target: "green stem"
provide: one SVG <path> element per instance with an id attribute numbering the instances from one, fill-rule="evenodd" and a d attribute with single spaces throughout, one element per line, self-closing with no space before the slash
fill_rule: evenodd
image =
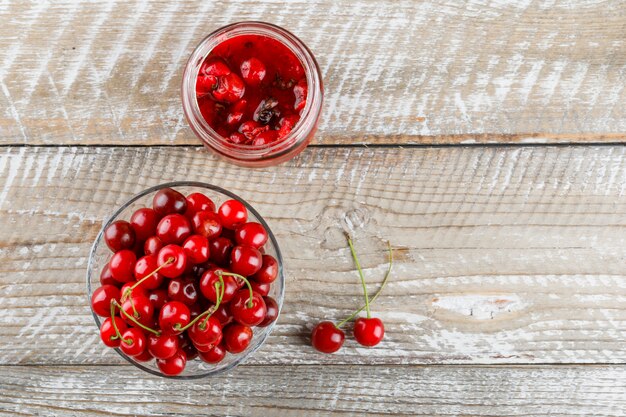
<path id="1" fill-rule="evenodd" d="M 112 325 L 114 329 L 116 334 L 111 340 L 122 339 L 122 336 L 116 324 L 115 319 L 115 310 L 116 304 L 114 299 L 112 299 L 110 305 L 110 313 Z"/>
<path id="2" fill-rule="evenodd" d="M 169 257 L 168 260 L 137 282 L 132 286 L 131 287 L 126 289 L 126 290 L 123 295 L 122 293 L 122 298 L 121 300 L 122 302 L 132 295 L 132 291 L 142 283 L 159 271 L 159 270 L 175 261 L 175 257 Z M 134 305 L 133 308 L 134 310 Z"/>
<path id="3" fill-rule="evenodd" d="M 376 300 L 381 293 L 385 286 L 387 282 L 391 272 L 393 260 L 393 252 L 390 244 L 388 241 L 388 253 L 389 251 L 388 260 L 388 268 L 384 278 L 378 291 L 370 301 L 371 304 Z M 362 311 L 367 307 L 365 305 L 345 319 L 337 324 L 336 325 L 337 329 L 343 325 L 354 318 Z"/>
<path id="4" fill-rule="evenodd" d="M 122 309 L 121 305 L 114 300 L 112 300 L 112 303 L 115 303 L 116 307 L 120 308 L 120 313 L 130 320 L 136 325 L 141 328 L 156 335 L 156 336 L 160 336 L 161 332 L 144 325 L 138 321 L 133 317 Z"/>
<path id="5" fill-rule="evenodd" d="M 216 273 L 219 276 L 231 276 L 235 277 L 244 281 L 247 286 L 249 290 L 249 297 L 247 305 L 247 308 L 252 308 L 253 306 L 253 290 L 251 285 L 248 279 L 243 276 L 242 275 L 230 272 L 225 272 L 217 270 Z"/>
<path id="6" fill-rule="evenodd" d="M 197 322 L 202 318 L 205 317 L 205 320 L 199 325 L 202 326 L 202 330 L 204 330 L 209 317 L 218 309 L 222 301 L 223 296 L 224 292 L 224 283 L 222 277 L 218 276 L 221 282 L 213 284 L 215 285 L 216 292 L 220 291 L 215 305 L 211 307 L 196 317 L 186 325 L 182 327 L 178 323 L 174 325 L 174 329 L 178 331 L 182 332 L 190 328 Z M 221 286 L 221 291 L 219 290 Z"/>
<path id="7" fill-rule="evenodd" d="M 365 307 L 367 315 L 367 319 L 371 317 L 369 298 L 368 296 L 366 284 L 362 269 L 360 265 L 359 261 L 350 236 L 346 232 L 346 237 L 349 245 L 352 256 L 358 271 L 362 286 L 364 294 L 365 300 Z"/>

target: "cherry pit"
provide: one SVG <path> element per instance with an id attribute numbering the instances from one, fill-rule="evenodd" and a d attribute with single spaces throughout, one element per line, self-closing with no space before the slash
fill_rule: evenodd
<path id="1" fill-rule="evenodd" d="M 100 287 L 92 292 L 91 303 L 93 313 L 105 318 L 100 328 L 100 337 L 106 346 L 120 349 L 126 355 L 140 362 L 155 361 L 162 374 L 172 376 L 182 374 L 188 361 L 196 358 L 210 364 L 218 364 L 229 354 L 237 355 L 247 350 L 254 336 L 255 328 L 269 326 L 278 317 L 278 304 L 268 293 L 279 274 L 278 260 L 264 251 L 269 234 L 263 225 L 249 220 L 246 206 L 238 200 L 226 200 L 218 207 L 208 196 L 195 192 L 186 196 L 171 188 L 163 188 L 154 195 L 151 207 L 140 208 L 127 220 L 115 220 L 104 230 L 103 237 L 112 254 L 100 274 Z M 245 82 L 262 82 L 263 78 L 254 61 L 246 70 Z M 214 92 L 219 97 L 228 98 L 231 93 L 227 90 Z"/>

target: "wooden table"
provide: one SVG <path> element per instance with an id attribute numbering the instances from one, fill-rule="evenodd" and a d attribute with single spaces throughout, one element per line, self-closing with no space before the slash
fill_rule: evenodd
<path id="1" fill-rule="evenodd" d="M 0 414 L 58 416 L 115 415 L 174 416 L 205 414 L 243 416 L 355 415 L 626 416 L 626 148 L 626 4 L 622 1 L 361 1 L 351 4 L 329 1 L 132 1 L 0 2 Z M 124 200 L 146 187 L 171 180 L 200 180 L 226 187 L 254 204 L 270 223 L 283 249 L 287 274 L 286 301 L 279 322 L 265 346 L 244 365 L 224 376 L 186 383 L 152 377 L 133 368 L 101 344 L 88 307 L 84 281 L 89 248 L 104 219 Z M 315 52 L 325 78 L 326 100 L 319 132 L 311 146 L 291 162 L 265 169 L 244 169 L 222 162 L 201 147 L 183 119 L 179 94 L 182 67 L 194 46 L 209 32 L 232 21 L 257 19 L 276 23 L 296 33 Z M 378 286 L 386 267 L 385 240 L 392 240 L 397 258 L 389 286 L 374 307 L 387 326 L 386 339 L 375 349 L 358 348 L 351 339 L 338 355 L 319 355 L 309 345 L 309 332 L 316 321 L 342 318 L 360 303 L 361 290 L 341 232 L 347 227 L 354 234 L 371 288 Z"/>

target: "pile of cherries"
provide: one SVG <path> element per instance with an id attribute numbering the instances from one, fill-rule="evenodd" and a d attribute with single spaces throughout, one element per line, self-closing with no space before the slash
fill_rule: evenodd
<path id="1" fill-rule="evenodd" d="M 277 278 L 279 267 L 277 260 L 263 251 L 269 234 L 261 224 L 247 221 L 247 208 L 238 200 L 227 200 L 217 210 L 213 201 L 199 192 L 186 196 L 170 188 L 163 188 L 154 195 L 152 208 L 141 208 L 134 212 L 129 221 L 117 220 L 110 224 L 104 232 L 104 240 L 113 253 L 100 275 L 101 286 L 93 292 L 91 300 L 92 309 L 98 315 L 106 318 L 100 328 L 100 336 L 105 345 L 121 349 L 125 354 L 141 362 L 155 360 L 163 375 L 179 375 L 188 361 L 197 357 L 210 364 L 220 363 L 227 353 L 236 354 L 243 352 L 252 340 L 254 326 L 264 327 L 276 320 L 279 311 L 276 301 L 268 295 L 273 281 Z"/>
<path id="2" fill-rule="evenodd" d="M 313 330 L 311 336 L 311 342 L 313 347 L 317 350 L 323 353 L 333 353 L 339 350 L 343 346 L 345 339 L 345 334 L 341 327 L 355 318 L 358 314 L 364 310 L 366 311 L 366 317 L 357 317 L 354 323 L 353 334 L 356 341 L 363 346 L 372 347 L 380 343 L 384 336 L 384 326 L 382 320 L 371 316 L 370 304 L 376 300 L 384 288 L 390 275 L 393 259 L 393 253 L 390 245 L 388 242 L 389 264 L 388 269 L 378 291 L 371 300 L 368 295 L 367 288 L 362 270 L 352 241 L 349 235 L 345 234 L 347 239 L 351 253 L 357 269 L 362 286 L 365 300 L 365 305 L 342 321 L 336 324 L 331 321 L 323 321 L 316 325 Z"/>
<path id="3" fill-rule="evenodd" d="M 308 84 L 302 64 L 292 51 L 282 43 L 270 37 L 259 35 L 239 35 L 225 40 L 213 49 L 202 64 L 196 80 L 196 95 L 199 108 L 203 117 L 214 130 L 228 142 L 241 145 L 264 146 L 281 140 L 288 136 L 300 119 L 300 114 L 305 107 L 308 93 Z"/>

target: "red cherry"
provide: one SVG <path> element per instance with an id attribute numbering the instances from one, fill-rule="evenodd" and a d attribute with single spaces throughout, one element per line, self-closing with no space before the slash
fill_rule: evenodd
<path id="1" fill-rule="evenodd" d="M 156 289 L 151 291 L 148 295 L 149 300 L 153 307 L 154 311 L 158 311 L 162 308 L 165 303 L 169 301 L 167 297 L 167 291 L 164 289 Z"/>
<path id="2" fill-rule="evenodd" d="M 163 217 L 157 226 L 157 237 L 165 244 L 181 244 L 185 239 L 191 235 L 191 227 L 189 222 L 186 217 L 180 214 L 171 214 Z"/>
<path id="3" fill-rule="evenodd" d="M 225 237 L 219 237 L 209 242 L 210 254 L 210 260 L 221 266 L 227 266 L 230 261 L 230 256 L 232 249 L 234 246 L 231 240 Z"/>
<path id="4" fill-rule="evenodd" d="M 245 276 L 250 276 L 258 272 L 262 266 L 262 256 L 258 249 L 245 245 L 238 245 L 233 248 L 230 258 L 230 264 L 232 272 Z"/>
<path id="5" fill-rule="evenodd" d="M 104 238 L 107 245 L 114 253 L 125 249 L 132 249 L 135 243 L 135 234 L 131 226 L 128 222 L 121 220 L 117 220 L 112 223 L 105 229 Z"/>
<path id="6" fill-rule="evenodd" d="M 183 244 L 183 248 L 187 257 L 188 261 L 194 264 L 200 264 L 208 261 L 209 257 L 209 242 L 207 238 L 203 236 L 199 235 L 193 235 L 187 238 Z"/>
<path id="7" fill-rule="evenodd" d="M 178 335 L 179 341 L 179 350 L 183 350 L 185 353 L 188 361 L 195 359 L 198 355 L 198 351 L 189 338 L 186 333 L 182 333 Z"/>
<path id="8" fill-rule="evenodd" d="M 204 318 L 201 318 L 189 329 L 188 334 L 194 345 L 209 345 L 216 344 L 222 337 L 222 328 L 218 319 L 210 315 L 206 322 Z"/>
<path id="9" fill-rule="evenodd" d="M 279 309 L 277 303 L 272 297 L 264 296 L 263 299 L 265 303 L 266 307 L 266 312 L 265 317 L 262 322 L 257 325 L 260 327 L 266 327 L 277 319 L 279 313 Z"/>
<path id="10" fill-rule="evenodd" d="M 137 294 L 133 291 L 132 295 L 122 303 L 122 309 L 127 315 L 132 317 L 145 326 L 150 326 L 152 325 L 154 309 L 147 296 L 141 294 Z M 125 314 L 123 317 L 129 325 L 135 325 Z"/>
<path id="11" fill-rule="evenodd" d="M 147 339 L 143 331 L 137 328 L 129 328 L 122 333 L 122 338 L 123 340 L 120 344 L 120 348 L 123 352 L 129 356 L 135 356 L 140 355 L 146 350 L 147 346 Z"/>
<path id="12" fill-rule="evenodd" d="M 100 335 L 101 339 L 106 346 L 115 348 L 120 346 L 120 340 L 117 336 L 113 324 L 111 317 L 106 318 L 100 328 Z M 115 323 L 121 334 L 128 328 L 126 324 L 121 318 L 116 316 L 115 318 Z"/>
<path id="13" fill-rule="evenodd" d="M 159 251 L 157 260 L 158 266 L 162 266 L 169 260 L 173 258 L 173 262 L 162 267 L 160 271 L 161 274 L 169 278 L 175 278 L 181 275 L 185 270 L 187 266 L 187 259 L 182 247 L 175 245 L 167 245 Z"/>
<path id="14" fill-rule="evenodd" d="M 201 302 L 198 302 L 189 306 L 190 314 L 192 320 L 202 313 L 206 310 L 200 303 Z M 204 301 L 203 299 L 200 301 Z"/>
<path id="15" fill-rule="evenodd" d="M 274 130 L 267 130 L 269 131 L 259 133 L 252 141 L 251 144 L 253 146 L 264 146 L 270 144 L 274 142 L 278 139 L 278 132 Z"/>
<path id="16" fill-rule="evenodd" d="M 238 132 L 233 132 L 228 136 L 228 140 L 233 143 L 236 144 L 244 144 L 248 142 L 248 138 L 243 134 Z"/>
<path id="17" fill-rule="evenodd" d="M 238 244 L 242 244 L 251 246 L 257 248 L 257 249 L 261 247 L 266 243 L 268 239 L 268 235 L 264 227 L 260 223 L 254 222 L 248 222 L 236 229 L 235 234 L 235 239 Z"/>
<path id="18" fill-rule="evenodd" d="M 148 336 L 148 350 L 152 356 L 158 359 L 166 359 L 171 357 L 175 355 L 179 347 L 178 338 L 176 335 L 165 335 L 163 334 L 159 336 L 153 335 Z"/>
<path id="19" fill-rule="evenodd" d="M 150 353 L 146 347 L 142 353 L 133 357 L 134 360 L 141 362 L 147 362 L 153 360 L 154 358 Z M 146 345 L 147 347 L 147 343 L 146 341 Z"/>
<path id="20" fill-rule="evenodd" d="M 191 319 L 189 308 L 183 303 L 176 301 L 169 301 L 161 308 L 159 316 L 159 326 L 163 333 L 172 334 L 178 334 L 182 332 L 179 329 L 187 325 Z"/>
<path id="21" fill-rule="evenodd" d="M 208 239 L 213 239 L 217 237 L 221 234 L 222 230 L 222 225 L 219 216 L 215 213 L 211 211 L 199 211 L 193 216 L 192 221 L 193 227 L 196 234 L 206 237 Z"/>
<path id="22" fill-rule="evenodd" d="M 159 220 L 159 216 L 152 208 L 141 208 L 134 212 L 130 219 L 130 224 L 135 234 L 136 239 L 142 242 L 154 235 Z"/>
<path id="23" fill-rule="evenodd" d="M 136 280 L 131 282 L 126 283 L 121 287 L 120 291 L 120 295 L 123 296 L 125 295 L 123 294 L 142 295 L 147 296 L 147 294 L 146 289 L 141 286 L 139 286 L 133 289 L 132 287 L 136 284 Z"/>
<path id="24" fill-rule="evenodd" d="M 324 321 L 320 323 L 313 329 L 311 337 L 312 341 L 312 346 L 317 350 L 324 353 L 334 353 L 342 347 L 345 339 L 345 333 L 340 329 L 335 326 L 335 324 L 329 321 Z"/>
<path id="25" fill-rule="evenodd" d="M 269 293 L 271 289 L 271 284 L 267 283 L 259 283 L 253 280 L 249 280 L 250 284 L 253 290 L 262 296 L 267 296 Z"/>
<path id="26" fill-rule="evenodd" d="M 224 303 L 220 305 L 220 307 L 210 316 L 216 318 L 220 323 L 222 327 L 223 327 L 232 322 L 233 320 L 232 314 L 230 312 L 227 304 Z"/>
<path id="27" fill-rule="evenodd" d="M 204 211 L 215 212 L 216 207 L 213 201 L 208 197 L 201 193 L 193 193 L 188 195 L 186 199 L 187 203 L 187 208 L 184 215 L 188 218 L 190 222 L 194 216 L 197 212 Z"/>
<path id="28" fill-rule="evenodd" d="M 229 305 L 229 307 L 235 321 L 248 326 L 256 326 L 264 320 L 266 313 L 266 306 L 262 296 L 253 291 L 252 296 L 252 305 L 249 307 L 250 293 L 248 289 L 242 289 L 235 294 Z"/>
<path id="29" fill-rule="evenodd" d="M 181 214 L 185 212 L 187 207 L 187 202 L 184 195 L 170 188 L 163 188 L 156 193 L 153 198 L 153 208 L 159 216 L 164 216 L 170 214 L 177 213 Z"/>
<path id="30" fill-rule="evenodd" d="M 242 98 L 245 92 L 245 85 L 241 77 L 234 73 L 230 73 L 225 75 L 217 77 L 217 86 L 211 91 L 211 95 L 217 102 L 233 103 Z"/>
<path id="31" fill-rule="evenodd" d="M 103 285 L 95 290 L 92 295 L 91 300 L 91 305 L 93 310 L 97 315 L 105 317 L 109 317 L 111 314 L 111 300 L 113 299 L 119 302 L 120 296 L 120 290 L 116 287 L 112 285 Z"/>
<path id="32" fill-rule="evenodd" d="M 168 295 L 169 299 L 183 303 L 188 306 L 195 304 L 198 300 L 199 294 L 199 288 L 194 278 L 175 278 L 170 281 L 168 287 Z"/>
<path id="33" fill-rule="evenodd" d="M 260 134 L 269 130 L 270 126 L 268 125 L 262 125 L 254 120 L 250 120 L 241 124 L 238 129 L 238 132 L 244 135 L 248 140 L 252 140 Z"/>
<path id="34" fill-rule="evenodd" d="M 360 345 L 371 347 L 376 345 L 384 338 L 384 326 L 382 321 L 377 318 L 367 318 L 359 317 L 354 324 L 354 337 Z"/>
<path id="35" fill-rule="evenodd" d="M 239 201 L 235 200 L 227 200 L 219 207 L 218 212 L 219 217 L 221 221 L 223 227 L 230 229 L 235 229 L 240 226 L 244 224 L 247 220 L 247 210 L 244 204 Z"/>
<path id="36" fill-rule="evenodd" d="M 308 92 L 308 88 L 307 84 L 306 79 L 302 79 L 294 86 L 293 90 L 295 98 L 294 105 L 294 110 L 299 112 L 305 108 L 306 104 L 306 100 Z"/>
<path id="37" fill-rule="evenodd" d="M 223 339 L 226 350 L 231 353 L 241 353 L 248 347 L 252 339 L 253 335 L 252 329 L 248 326 L 236 323 L 232 323 L 225 327 L 223 331 Z"/>
<path id="38" fill-rule="evenodd" d="M 127 248 L 114 254 L 111 258 L 109 265 L 110 271 L 114 279 L 123 283 L 134 280 L 134 270 L 137 259 L 135 253 Z"/>
<path id="39" fill-rule="evenodd" d="M 144 246 L 144 251 L 145 255 L 156 255 L 162 249 L 164 245 L 162 241 L 157 237 L 156 236 L 152 236 L 145 241 Z"/>
<path id="40" fill-rule="evenodd" d="M 164 277 L 159 272 L 151 273 L 156 270 L 158 266 L 158 259 L 157 255 L 148 255 L 139 259 L 135 264 L 134 273 L 136 280 L 138 281 L 144 278 L 148 275 L 152 273 L 152 275 L 142 282 L 140 286 L 146 289 L 156 289 L 162 284 Z"/>
<path id="41" fill-rule="evenodd" d="M 214 346 L 207 352 L 200 352 L 199 355 L 200 359 L 205 362 L 211 364 L 215 364 L 221 362 L 224 358 L 226 354 L 226 350 L 224 345 L 221 343 Z"/>
<path id="42" fill-rule="evenodd" d="M 265 66 L 259 59 L 252 57 L 242 62 L 240 66 L 241 73 L 244 80 L 248 85 L 253 86 L 258 86 L 264 79 L 266 74 L 266 70 Z"/>
<path id="43" fill-rule="evenodd" d="M 205 272 L 200 280 L 200 291 L 208 300 L 214 303 L 217 302 L 217 294 L 215 284 L 220 282 L 219 278 L 216 271 L 225 271 L 221 269 L 215 269 Z M 222 302 L 229 302 L 240 287 L 239 283 L 233 276 L 227 275 L 223 275 L 222 277 L 224 284 L 224 292 Z"/>
<path id="44" fill-rule="evenodd" d="M 178 375 L 183 372 L 186 365 L 187 358 L 185 352 L 181 349 L 176 352 L 172 357 L 165 359 L 157 359 L 156 362 L 158 366 L 162 373 L 169 376 L 173 376 Z"/>
<path id="45" fill-rule="evenodd" d="M 109 285 L 118 286 L 119 282 L 112 276 L 109 266 L 108 262 L 102 270 L 100 276 L 100 281 L 101 285 Z"/>
<path id="46" fill-rule="evenodd" d="M 214 57 L 216 58 L 210 58 L 206 60 L 203 63 L 199 72 L 203 75 L 220 76 L 226 75 L 231 73 L 231 71 L 227 64 L 220 58 Z"/>
<path id="47" fill-rule="evenodd" d="M 270 255 L 262 255 L 262 265 L 259 271 L 252 275 L 251 279 L 259 283 L 266 283 L 268 284 L 274 282 L 278 274 L 278 263 L 276 259 Z"/>
<path id="48" fill-rule="evenodd" d="M 296 115 L 291 115 L 289 116 L 285 116 L 284 118 L 280 119 L 279 124 L 278 137 L 282 139 L 288 136 L 299 121 L 300 117 Z"/>

